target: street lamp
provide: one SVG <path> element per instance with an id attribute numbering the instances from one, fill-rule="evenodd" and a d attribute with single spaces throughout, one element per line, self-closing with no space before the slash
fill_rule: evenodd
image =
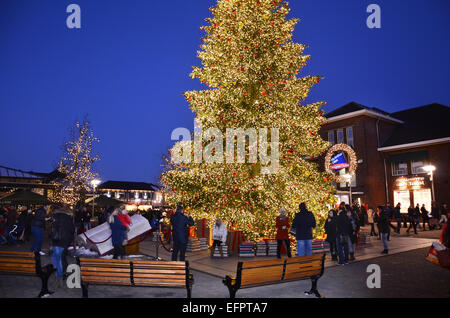
<path id="1" fill-rule="evenodd" d="M 434 184 L 434 180 L 433 175 L 434 177 L 434 172 L 436 169 L 436 167 L 432 165 L 427 165 L 429 166 L 424 166 L 423 169 L 425 171 L 430 175 L 430 179 L 432 184 L 432 199 L 434 203 L 435 201 L 435 195 Z"/>
<path id="2" fill-rule="evenodd" d="M 350 201 L 349 205 L 351 206 L 353 204 L 352 195 L 352 180 L 353 176 L 350 174 L 345 174 L 343 177 L 346 179 L 349 185 L 350 195 Z"/>
<path id="3" fill-rule="evenodd" d="M 91 185 L 93 186 L 93 192 L 92 209 L 92 216 L 94 216 L 95 202 L 95 191 L 96 187 L 102 182 L 99 180 L 95 179 L 91 181 Z"/>

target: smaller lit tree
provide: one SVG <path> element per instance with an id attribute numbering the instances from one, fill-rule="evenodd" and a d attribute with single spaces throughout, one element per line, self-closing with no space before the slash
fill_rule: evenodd
<path id="1" fill-rule="evenodd" d="M 82 123 L 76 121 L 74 127 L 69 128 L 69 136 L 70 140 L 64 143 L 62 147 L 63 153 L 58 165 L 58 170 L 64 177 L 56 183 L 57 187 L 52 198 L 54 202 L 67 204 L 73 206 L 82 201 L 85 197 L 85 193 L 89 191 L 90 187 L 90 182 L 99 176 L 92 171 L 93 164 L 100 159 L 98 155 L 92 155 L 92 149 L 95 142 L 99 142 L 98 138 L 94 137 L 93 131 L 86 116 Z"/>

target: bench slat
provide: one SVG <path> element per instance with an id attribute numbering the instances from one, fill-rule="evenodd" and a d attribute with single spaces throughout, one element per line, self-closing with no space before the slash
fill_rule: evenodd
<path id="1" fill-rule="evenodd" d="M 141 274 L 133 275 L 134 279 L 134 280 L 139 279 L 156 279 L 160 280 L 173 279 L 177 279 L 181 280 L 185 279 L 185 275 L 157 275 L 153 274 L 151 275 Z"/>
<path id="2" fill-rule="evenodd" d="M 5 268 L 27 268 L 34 269 L 36 268 L 35 264 L 28 264 L 10 263 L 2 263 L 1 262 L 0 267 Z"/>
<path id="3" fill-rule="evenodd" d="M 82 273 L 87 272 L 94 272 L 98 273 L 105 272 L 109 272 L 126 273 L 130 273 L 130 269 L 128 265 L 128 268 L 121 268 L 103 267 L 81 267 L 81 271 Z"/>
<path id="4" fill-rule="evenodd" d="M 287 264 L 296 263 L 302 263 L 316 261 L 321 261 L 323 256 L 323 254 L 316 254 L 316 255 L 301 257 L 296 257 L 288 258 L 287 260 Z"/>
<path id="5" fill-rule="evenodd" d="M 135 285 L 138 285 L 157 286 L 175 285 L 179 286 L 185 286 L 185 280 L 160 280 L 140 279 L 135 279 L 134 281 Z"/>
<path id="6" fill-rule="evenodd" d="M 24 258 L 0 258 L 0 263 L 19 263 L 32 264 L 36 264 L 35 260 L 34 259 Z"/>
<path id="7" fill-rule="evenodd" d="M 298 278 L 315 276 L 320 274 L 321 270 L 322 269 L 318 269 L 318 270 L 305 271 L 296 273 L 288 273 L 284 276 L 286 280 L 291 279 Z"/>
<path id="8" fill-rule="evenodd" d="M 251 268 L 255 268 L 273 266 L 283 266 L 284 262 L 284 260 L 280 260 L 276 259 L 278 260 L 259 261 L 256 261 L 244 262 L 242 266 L 243 269 Z"/>
<path id="9" fill-rule="evenodd" d="M 134 268 L 133 271 L 136 274 L 142 273 L 147 274 L 176 274 L 185 275 L 186 271 L 184 270 L 179 270 L 161 269 L 158 270 L 154 269 L 143 269 L 137 268 L 139 269 Z"/>
<path id="10" fill-rule="evenodd" d="M 33 252 L 24 252 L 6 251 L 0 251 L 0 257 L 11 255 L 19 257 L 34 258 L 35 256 Z"/>

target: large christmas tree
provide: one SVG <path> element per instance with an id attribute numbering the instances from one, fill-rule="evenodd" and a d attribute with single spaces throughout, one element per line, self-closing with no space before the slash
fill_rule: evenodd
<path id="1" fill-rule="evenodd" d="M 317 133 L 324 121 L 322 106 L 326 103 L 320 102 L 306 105 L 305 101 L 312 86 L 320 81 L 320 76 L 298 77 L 299 73 L 311 57 L 302 55 L 306 47 L 292 41 L 292 34 L 299 19 L 286 19 L 289 12 L 288 3 L 282 0 L 219 0 L 216 6 L 210 9 L 213 16 L 205 20 L 210 24 L 201 28 L 206 32 L 198 55 L 204 67 L 194 67 L 191 77 L 196 77 L 210 88 L 202 91 L 189 91 L 184 94 L 200 126 L 193 135 L 197 141 L 178 142 L 172 150 L 172 155 L 192 159 L 188 162 L 169 162 L 167 171 L 162 175 L 162 181 L 172 192 L 169 201 L 173 203 L 183 202 L 188 213 L 196 219 L 206 218 L 212 220 L 219 216 L 232 228 L 244 231 L 249 240 L 264 236 L 273 236 L 275 229 L 275 219 L 280 208 L 286 208 L 291 219 L 298 210 L 299 203 L 306 202 L 308 207 L 322 223 L 326 216 L 327 204 L 332 204 L 334 199 L 330 175 L 320 172 L 311 159 L 324 153 L 330 146 Z M 225 145 L 225 140 L 207 133 L 213 127 L 221 131 L 225 137 L 227 129 L 242 129 L 248 133 L 253 129 L 261 134 L 267 128 L 268 154 L 272 161 L 279 155 L 279 163 L 272 162 L 273 173 L 262 172 L 272 163 L 262 160 L 255 161 L 255 148 L 245 147 L 245 162 Z M 236 147 L 238 143 L 256 146 L 254 138 L 241 134 L 230 143 Z M 205 160 L 207 153 L 214 158 L 213 162 Z M 271 144 L 277 137 L 278 131 L 279 145 Z M 219 151 L 223 148 L 228 150 L 223 155 Z M 201 147 L 203 154 L 198 152 Z"/>

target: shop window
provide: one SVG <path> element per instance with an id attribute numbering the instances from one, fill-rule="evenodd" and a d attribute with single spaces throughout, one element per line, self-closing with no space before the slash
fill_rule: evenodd
<path id="1" fill-rule="evenodd" d="M 347 138 L 347 145 L 350 145 L 348 146 L 354 147 L 354 142 L 353 129 L 352 127 L 348 127 L 346 130 Z"/>
<path id="2" fill-rule="evenodd" d="M 344 142 L 344 133 L 343 129 L 338 129 L 337 132 L 337 143 L 339 144 L 343 144 Z"/>
<path id="3" fill-rule="evenodd" d="M 353 175 L 351 183 L 351 187 L 353 188 L 357 186 L 356 179 L 356 175 Z M 345 183 L 340 183 L 340 188 L 347 188 L 349 187 L 347 182 L 343 182 Z M 343 176 L 343 175 L 347 174 L 346 173 L 345 169 L 343 169 L 339 171 L 339 175 Z"/>
<path id="4" fill-rule="evenodd" d="M 412 174 L 425 174 L 426 172 L 423 168 L 425 165 L 423 161 L 413 161 L 412 160 L 411 165 Z"/>
<path id="5" fill-rule="evenodd" d="M 391 163 L 392 167 L 392 176 L 401 176 L 406 175 L 408 174 L 407 163 L 403 162 L 401 162 Z"/>
<path id="6" fill-rule="evenodd" d="M 329 131 L 328 134 L 328 142 L 332 143 L 330 144 L 333 145 L 335 144 L 335 136 L 334 131 Z"/>

